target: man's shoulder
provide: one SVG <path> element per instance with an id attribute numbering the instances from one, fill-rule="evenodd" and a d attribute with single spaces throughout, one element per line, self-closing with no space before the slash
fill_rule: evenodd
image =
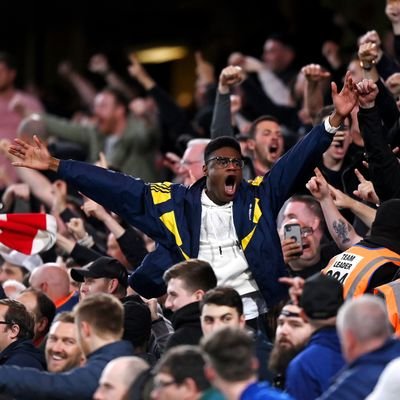
<path id="1" fill-rule="evenodd" d="M 129 355 L 133 355 L 133 348 L 131 343 L 127 341 L 123 340 L 119 340 L 108 344 L 101 347 L 96 350 L 88 356 L 88 363 L 91 362 L 103 359 L 111 359 L 122 356 Z"/>
<path id="2" fill-rule="evenodd" d="M 266 382 L 256 382 L 248 386 L 241 395 L 239 400 L 291 400 L 292 398 L 286 393 L 281 392 L 278 390 L 270 386 L 270 384 Z"/>
<path id="3" fill-rule="evenodd" d="M 5 365 L 14 365 L 22 367 L 32 367 L 41 370 L 45 368 L 45 361 L 43 353 L 38 349 L 34 346 L 31 340 L 24 340 L 20 339 L 12 343 L 7 347 L 4 350 L 0 355 L 0 364 Z"/>

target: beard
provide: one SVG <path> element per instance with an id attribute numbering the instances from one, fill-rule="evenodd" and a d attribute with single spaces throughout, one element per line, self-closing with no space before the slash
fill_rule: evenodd
<path id="1" fill-rule="evenodd" d="M 300 353 L 305 346 L 305 343 L 294 346 L 286 347 L 288 346 L 282 347 L 278 344 L 280 343 L 275 342 L 270 355 L 268 363 L 268 369 L 273 372 L 277 374 L 285 374 L 287 366 L 294 357 L 299 353 Z"/>

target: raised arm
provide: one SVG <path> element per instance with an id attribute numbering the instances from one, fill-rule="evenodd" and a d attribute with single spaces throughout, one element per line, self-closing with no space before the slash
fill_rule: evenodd
<path id="1" fill-rule="evenodd" d="M 318 113 L 320 112 L 324 105 L 324 95 L 322 85 L 323 81 L 330 77 L 330 73 L 317 64 L 310 64 L 303 67 L 301 71 L 305 75 L 306 83 L 304 89 L 304 105 L 310 116 L 314 120 Z"/>
<path id="2" fill-rule="evenodd" d="M 79 95 L 82 104 L 86 106 L 91 110 L 93 109 L 94 101 L 96 94 L 96 90 L 89 80 L 86 79 L 83 75 L 76 71 L 71 62 L 67 61 L 62 61 L 58 66 L 58 73 L 71 84 Z"/>
<path id="3" fill-rule="evenodd" d="M 375 191 L 374 186 L 372 182 L 367 180 L 358 169 L 353 170 L 359 181 L 359 184 L 356 191 L 354 189 L 353 194 L 362 200 L 376 205 L 380 203 L 380 201 Z"/>
<path id="4" fill-rule="evenodd" d="M 396 157 L 389 148 L 388 144 L 383 135 L 380 115 L 375 105 L 375 102 L 378 91 L 377 85 L 370 80 L 363 80 L 357 84 L 359 95 L 360 111 L 359 109 L 358 117 L 360 128 L 364 141 L 369 163 L 370 176 L 377 194 L 379 198 L 382 202 L 391 198 L 400 196 L 400 166 Z"/>
<path id="5" fill-rule="evenodd" d="M 51 208 L 53 201 L 52 185 L 51 184 L 47 177 L 37 171 L 31 169 L 23 168 L 17 168 L 17 174 L 20 179 L 27 184 L 32 194 L 49 208 Z M 11 162 L 16 161 L 16 158 L 7 151 L 11 143 L 6 139 L 0 140 L 0 153 L 3 153 Z"/>
<path id="6" fill-rule="evenodd" d="M 130 99 L 135 95 L 132 89 L 111 67 L 108 59 L 105 54 L 98 53 L 92 56 L 89 62 L 89 70 L 94 73 L 97 73 L 103 76 L 109 86 L 113 87 L 119 90 L 124 93 L 126 97 Z"/>
<path id="7" fill-rule="evenodd" d="M 86 163 L 75 161 L 61 161 L 51 156 L 39 138 L 34 135 L 34 145 L 29 144 L 19 139 L 15 139 L 15 144 L 9 147 L 9 152 L 20 160 L 12 163 L 16 166 L 42 170 L 51 170 L 58 173 L 61 178 L 85 195 L 103 206 L 108 210 L 115 212 L 125 220 L 145 233 L 156 241 L 162 242 L 166 240 L 166 233 L 162 223 L 154 209 L 153 192 L 157 192 L 154 196 L 164 187 L 169 188 L 170 182 L 150 185 L 139 179 L 120 173 L 112 171 Z"/>
<path id="8" fill-rule="evenodd" d="M 337 129 L 354 107 L 358 97 L 355 86 L 349 73 L 347 73 L 345 83 L 341 91 L 339 93 L 335 83 L 331 82 L 332 93 L 332 97 L 335 109 L 326 121 L 322 124 L 315 127 L 301 140 L 286 153 L 273 167 L 262 184 L 265 189 L 265 196 L 270 199 L 271 205 L 274 213 L 278 214 L 280 208 L 283 204 L 299 187 L 299 185 L 305 185 L 311 175 L 313 170 L 316 166 L 316 160 L 318 160 L 329 146 Z"/>
<path id="9" fill-rule="evenodd" d="M 376 210 L 361 202 L 354 199 L 342 192 L 338 189 L 333 187 L 334 186 L 329 185 L 330 193 L 334 203 L 338 208 L 347 208 L 364 223 L 367 227 L 371 228 L 371 227 L 376 215 Z"/>
<path id="10" fill-rule="evenodd" d="M 396 1 L 388 1 L 385 10 L 385 12 L 389 20 L 391 21 L 393 32 L 395 36 L 395 54 L 397 59 L 400 59 L 400 3 Z"/>
<path id="11" fill-rule="evenodd" d="M 329 119 L 331 126 L 335 127 L 339 127 L 344 120 L 351 112 L 355 106 L 357 102 L 358 98 L 358 94 L 356 86 L 351 77 L 350 72 L 348 72 L 345 77 L 344 85 L 341 91 L 339 93 L 336 85 L 333 81 L 331 84 L 332 96 L 333 103 L 335 108 Z"/>
<path id="12" fill-rule="evenodd" d="M 51 156 L 46 147 L 38 137 L 39 136 L 33 135 L 34 146 L 20 139 L 15 139 L 13 144 L 9 146 L 9 153 L 14 156 L 17 157 L 18 161 L 13 161 L 12 164 L 18 167 L 25 167 L 38 170 L 49 170 L 57 172 L 61 161 Z"/>
<path id="13" fill-rule="evenodd" d="M 235 66 L 228 66 L 222 70 L 219 79 L 216 101 L 214 107 L 213 117 L 211 127 L 211 137 L 214 138 L 226 135 L 233 136 L 232 120 L 230 104 L 230 95 L 232 87 L 241 83 L 244 79 L 244 75 L 241 67 Z"/>
<path id="14" fill-rule="evenodd" d="M 87 217 L 96 217 L 99 221 L 103 222 L 106 227 L 112 232 L 117 239 L 122 236 L 125 232 L 125 230 L 112 215 L 107 212 L 101 205 L 97 203 L 92 200 L 88 199 L 83 204 L 82 208 Z"/>
<path id="15" fill-rule="evenodd" d="M 134 54 L 130 54 L 130 61 L 131 63 L 128 69 L 129 74 L 141 84 L 148 94 L 153 98 L 156 103 L 158 108 L 161 125 L 163 129 L 163 141 L 166 149 L 174 149 L 175 143 L 179 135 L 192 132 L 193 129 L 184 111 L 167 92 L 165 92 L 149 74 Z"/>
<path id="16" fill-rule="evenodd" d="M 327 227 L 333 239 L 340 249 L 343 251 L 360 241 L 363 238 L 357 234 L 352 226 L 341 214 L 335 204 L 330 194 L 329 185 L 318 168 L 314 168 L 315 176 L 310 179 L 306 186 L 313 196 L 315 198 L 319 201 L 323 212 Z"/>

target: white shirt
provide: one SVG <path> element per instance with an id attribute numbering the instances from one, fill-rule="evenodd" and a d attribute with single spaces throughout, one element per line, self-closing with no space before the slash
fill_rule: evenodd
<path id="1" fill-rule="evenodd" d="M 209 262 L 215 273 L 217 280 L 219 286 L 229 286 L 234 288 L 242 297 L 246 319 L 256 318 L 259 313 L 266 313 L 266 307 L 255 281 L 252 277 L 251 272 L 237 236 L 233 220 L 233 202 L 230 202 L 221 206 L 214 203 L 203 190 L 201 198 L 202 209 L 200 233 L 200 244 L 198 258 Z"/>

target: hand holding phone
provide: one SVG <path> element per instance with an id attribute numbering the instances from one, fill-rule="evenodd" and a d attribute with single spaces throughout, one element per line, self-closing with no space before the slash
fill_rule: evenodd
<path id="1" fill-rule="evenodd" d="M 296 244 L 300 245 L 301 251 L 297 254 L 301 255 L 303 251 L 303 247 L 301 229 L 300 225 L 297 223 L 289 223 L 284 226 L 284 238 L 286 239 L 291 238 L 289 239 L 294 239 Z"/>

